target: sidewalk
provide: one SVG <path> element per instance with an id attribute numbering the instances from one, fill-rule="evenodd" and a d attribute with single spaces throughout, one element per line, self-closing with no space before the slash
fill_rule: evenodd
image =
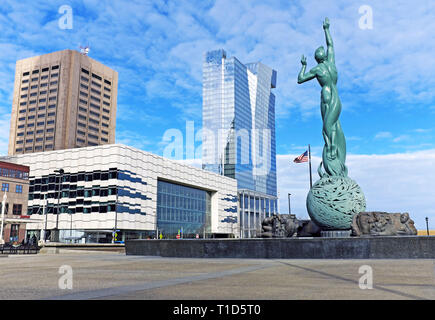
<path id="1" fill-rule="evenodd" d="M 0 299 L 156 299 L 163 300 L 182 299 L 205 300 L 213 299 L 226 300 L 245 300 L 334 299 L 368 299 L 372 300 L 385 299 L 435 299 L 435 273 L 433 260 L 347 260 L 231 259 L 198 259 L 127 256 L 121 253 L 105 252 L 87 252 L 81 251 L 71 254 L 45 254 L 22 256 L 11 256 L 0 260 Z M 368 268 L 372 270 L 373 282 L 372 289 L 362 289 L 367 283 L 366 278 Z M 61 289 L 68 275 L 64 270 L 71 270 L 72 289 Z M 11 278 L 11 273 L 20 276 Z"/>

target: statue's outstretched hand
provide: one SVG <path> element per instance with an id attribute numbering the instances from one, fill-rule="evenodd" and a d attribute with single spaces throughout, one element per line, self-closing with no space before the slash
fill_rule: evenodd
<path id="1" fill-rule="evenodd" d="M 302 55 L 301 60 L 301 64 L 306 66 L 307 65 L 306 58 L 304 55 Z"/>
<path id="2" fill-rule="evenodd" d="M 329 19 L 326 17 L 323 23 L 323 27 L 324 29 L 328 29 L 330 25 Z"/>

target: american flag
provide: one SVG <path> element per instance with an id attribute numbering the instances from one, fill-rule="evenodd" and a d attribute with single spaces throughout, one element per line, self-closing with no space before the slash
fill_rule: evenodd
<path id="1" fill-rule="evenodd" d="M 308 162 L 308 150 L 306 151 L 302 154 L 296 158 L 294 160 L 295 164 L 296 163 Z"/>

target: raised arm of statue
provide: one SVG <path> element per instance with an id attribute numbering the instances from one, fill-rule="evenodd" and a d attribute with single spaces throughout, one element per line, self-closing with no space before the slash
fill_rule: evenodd
<path id="1" fill-rule="evenodd" d="M 302 67 L 300 72 L 298 76 L 298 84 L 314 79 L 316 76 L 316 68 L 311 69 L 309 72 L 305 73 L 306 69 L 306 64 L 307 66 L 306 59 L 306 58 L 303 54 L 301 60 Z"/>
<path id="2" fill-rule="evenodd" d="M 323 23 L 323 28 L 325 32 L 325 36 L 327 45 L 327 60 L 332 63 L 335 63 L 334 51 L 332 37 L 331 37 L 329 29 L 330 23 L 328 18 L 325 18 L 325 20 Z"/>

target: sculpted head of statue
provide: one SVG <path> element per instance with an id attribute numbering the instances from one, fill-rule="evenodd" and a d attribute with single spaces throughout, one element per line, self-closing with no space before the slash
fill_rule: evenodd
<path id="1" fill-rule="evenodd" d="M 326 54 L 325 50 L 323 46 L 320 46 L 320 47 L 316 49 L 315 54 L 315 60 L 319 63 L 324 62 L 326 58 Z"/>

